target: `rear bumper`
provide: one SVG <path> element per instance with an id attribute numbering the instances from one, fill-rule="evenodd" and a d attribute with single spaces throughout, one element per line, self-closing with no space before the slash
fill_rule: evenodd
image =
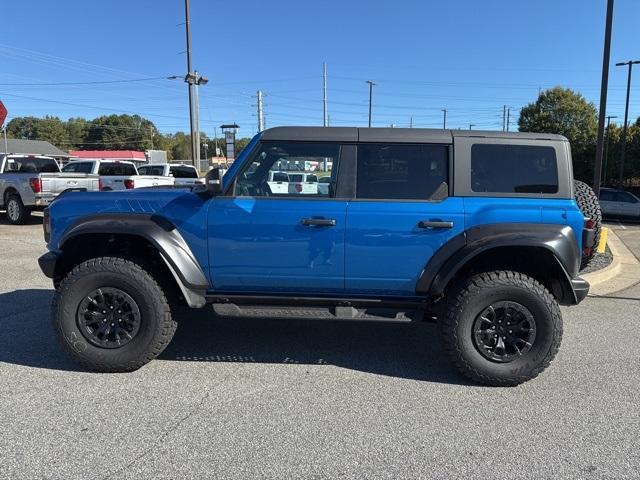
<path id="1" fill-rule="evenodd" d="M 56 264 L 60 256 L 59 253 L 49 251 L 43 255 L 38 259 L 38 263 L 41 269 L 45 276 L 49 278 L 53 278 L 54 276 Z"/>
<path id="2" fill-rule="evenodd" d="M 584 300 L 588 294 L 590 286 L 588 282 L 580 277 L 577 277 L 571 280 L 571 285 L 575 299 L 575 304 L 577 304 Z"/>
<path id="3" fill-rule="evenodd" d="M 40 207 L 44 207 L 49 205 L 56 197 L 55 195 L 37 195 L 35 199 L 34 204 L 35 206 Z"/>

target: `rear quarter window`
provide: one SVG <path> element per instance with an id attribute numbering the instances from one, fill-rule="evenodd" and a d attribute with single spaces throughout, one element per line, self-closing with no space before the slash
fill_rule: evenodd
<path id="1" fill-rule="evenodd" d="M 558 167 L 555 149 L 551 146 L 488 144 L 474 144 L 471 149 L 471 188 L 473 192 L 506 194 L 513 193 L 546 194 L 553 194 L 558 192 Z"/>

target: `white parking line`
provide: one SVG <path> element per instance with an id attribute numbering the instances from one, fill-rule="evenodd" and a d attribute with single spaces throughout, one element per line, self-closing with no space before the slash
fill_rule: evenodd
<path id="1" fill-rule="evenodd" d="M 621 223 L 620 220 L 617 220 L 618 225 L 624 230 L 626 230 L 626 226 Z"/>

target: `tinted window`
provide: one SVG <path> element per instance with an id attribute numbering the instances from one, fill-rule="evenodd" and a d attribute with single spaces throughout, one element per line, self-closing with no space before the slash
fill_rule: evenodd
<path id="1" fill-rule="evenodd" d="M 603 201 L 615 201 L 615 197 L 614 192 L 601 190 L 600 193 L 600 200 Z"/>
<path id="2" fill-rule="evenodd" d="M 287 174 L 283 172 L 274 172 L 273 175 L 273 181 L 280 182 L 288 182 L 289 180 L 289 178 Z"/>
<path id="3" fill-rule="evenodd" d="M 149 175 L 162 176 L 164 172 L 164 167 L 162 166 L 143 166 L 138 168 L 138 170 L 139 174 L 144 175 Z"/>
<path id="4" fill-rule="evenodd" d="M 617 192 L 617 201 L 621 202 L 630 203 L 637 203 L 638 201 L 634 196 L 626 192 Z"/>
<path id="5" fill-rule="evenodd" d="M 334 165 L 338 158 L 340 150 L 340 145 L 335 143 L 279 142 L 264 142 L 255 154 L 252 160 L 238 176 L 236 181 L 235 196 L 332 196 L 335 190 L 336 179 Z M 330 183 L 319 187 L 316 173 L 333 178 Z M 287 180 L 276 180 L 283 171 L 288 173 Z M 304 172 L 315 172 L 311 175 L 307 175 L 306 183 Z M 297 170 L 302 173 L 290 173 Z M 308 183 L 314 179 L 316 183 Z"/>
<path id="6" fill-rule="evenodd" d="M 198 178 L 197 172 L 195 168 L 188 166 L 171 166 L 170 169 L 170 173 L 176 178 Z"/>
<path id="7" fill-rule="evenodd" d="M 63 172 L 74 173 L 91 173 L 92 168 L 92 164 L 87 162 L 71 162 L 65 166 L 62 170 Z"/>
<path id="8" fill-rule="evenodd" d="M 135 166 L 131 164 L 117 162 L 111 163 L 100 163 L 98 174 L 104 176 L 132 176 L 137 174 Z"/>
<path id="9" fill-rule="evenodd" d="M 9 157 L 5 170 L 6 172 L 29 173 L 52 173 L 59 172 L 60 170 L 57 163 L 54 159 L 35 157 Z"/>
<path id="10" fill-rule="evenodd" d="M 545 193 L 550 194 L 558 192 L 558 175 L 555 148 L 548 146 L 509 145 L 474 144 L 471 150 L 471 187 L 474 192 L 505 193 Z"/>
<path id="11" fill-rule="evenodd" d="M 446 184 L 448 176 L 448 147 L 439 145 L 383 145 L 374 144 L 358 146 L 357 161 L 357 197 L 368 199 L 400 199 L 429 200 L 442 184 Z"/>

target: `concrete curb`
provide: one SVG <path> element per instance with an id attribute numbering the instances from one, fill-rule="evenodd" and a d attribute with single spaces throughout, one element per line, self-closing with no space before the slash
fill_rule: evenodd
<path id="1" fill-rule="evenodd" d="M 613 256 L 612 263 L 603 269 L 581 276 L 591 284 L 590 295 L 599 296 L 610 294 L 623 290 L 639 282 L 640 282 L 640 262 L 619 238 L 611 228 L 609 232 L 608 244 Z"/>

